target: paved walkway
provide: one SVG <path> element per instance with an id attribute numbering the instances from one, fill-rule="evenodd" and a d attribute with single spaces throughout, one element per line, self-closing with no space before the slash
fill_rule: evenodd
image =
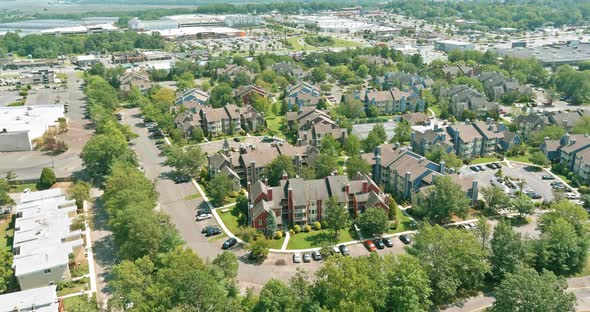
<path id="1" fill-rule="evenodd" d="M 288 231 L 284 231 L 285 233 L 285 239 L 282 245 L 280 250 L 282 251 L 286 251 L 287 249 L 288 243 L 290 239 L 290 232 Z"/>
<path id="2" fill-rule="evenodd" d="M 97 291 L 97 281 L 95 267 L 94 257 L 92 245 L 91 234 L 90 221 L 89 223 L 90 217 L 88 207 L 88 203 L 84 200 L 83 207 L 85 218 L 85 241 L 87 253 L 88 262 L 89 266 L 90 288 L 90 292 L 87 296 L 91 297 L 93 293 Z"/>

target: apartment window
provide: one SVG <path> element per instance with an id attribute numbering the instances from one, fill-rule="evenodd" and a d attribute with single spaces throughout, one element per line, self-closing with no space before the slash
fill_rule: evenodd
<path id="1" fill-rule="evenodd" d="M 317 211 L 313 210 L 312 209 L 311 214 L 316 214 L 316 212 Z"/>
<path id="2" fill-rule="evenodd" d="M 263 225 L 262 220 L 258 220 L 258 225 L 261 226 Z"/>
<path id="3" fill-rule="evenodd" d="M 47 274 L 51 273 L 51 269 L 46 269 L 45 268 L 44 273 Z"/>

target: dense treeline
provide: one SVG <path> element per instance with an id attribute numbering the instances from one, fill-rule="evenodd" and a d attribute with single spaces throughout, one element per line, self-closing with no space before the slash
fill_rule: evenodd
<path id="1" fill-rule="evenodd" d="M 525 29 L 534 29 L 548 24 L 552 24 L 557 26 L 579 24 L 587 20 L 590 16 L 590 4 L 586 1 L 577 1 L 573 0 L 563 1 L 534 0 L 526 1 L 501 2 L 479 1 L 452 1 L 436 2 L 423 0 L 411 1 L 403 1 L 397 0 L 389 3 L 387 7 L 392 8 L 399 13 L 422 19 L 433 20 L 453 21 L 457 19 L 475 20 L 480 22 L 475 26 L 468 27 L 478 27 L 482 30 L 509 27 Z"/>
<path id="2" fill-rule="evenodd" d="M 132 51 L 135 49 L 163 49 L 165 44 L 164 39 L 157 34 L 149 35 L 129 31 L 125 32 L 114 32 L 94 34 L 81 36 L 75 35 L 65 36 L 37 35 L 36 34 L 28 35 L 22 37 L 15 33 L 8 33 L 4 36 L 0 36 L 0 57 L 7 53 L 16 53 L 22 56 L 26 56 L 30 55 L 34 58 L 56 58 L 60 55 L 77 54 L 83 54 L 97 52 L 109 52 Z"/>

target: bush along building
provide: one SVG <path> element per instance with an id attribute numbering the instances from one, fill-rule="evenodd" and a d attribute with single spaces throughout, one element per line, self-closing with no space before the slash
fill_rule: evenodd
<path id="1" fill-rule="evenodd" d="M 378 207 L 383 208 L 387 214 L 389 210 L 389 196 L 383 193 L 374 181 L 367 175 L 359 174 L 352 180 L 345 176 L 333 175 L 321 179 L 311 180 L 304 180 L 300 178 L 289 178 L 285 173 L 278 186 L 271 187 L 265 182 L 258 180 L 249 186 L 249 197 L 250 201 L 249 218 L 252 227 L 262 230 L 266 229 L 266 223 L 269 214 L 274 214 L 276 218 L 276 225 L 280 228 L 293 224 L 303 225 L 323 220 L 328 213 L 326 205 L 330 197 L 334 197 L 338 202 L 346 207 L 352 216 L 357 216 L 363 213 L 367 208 Z"/>

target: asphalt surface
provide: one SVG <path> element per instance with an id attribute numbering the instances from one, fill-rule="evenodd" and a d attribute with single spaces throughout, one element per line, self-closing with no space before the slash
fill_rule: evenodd
<path id="1" fill-rule="evenodd" d="M 42 151 L 0 152 L 0 176 L 11 170 L 14 170 L 19 179 L 38 179 L 44 167 L 54 168 L 57 177 L 68 177 L 77 172 L 82 168 L 82 162 L 78 155 L 79 155 L 84 145 L 91 137 L 93 132 L 90 121 L 83 118 L 85 99 L 83 92 L 80 88 L 81 80 L 73 69 L 65 69 L 64 71 L 68 76 L 67 88 L 61 94 L 61 103 L 69 103 L 69 110 L 66 115 L 69 120 L 69 131 L 58 136 L 58 139 L 64 140 L 68 144 L 69 148 L 65 153 L 53 157 Z M 55 104 L 46 102 L 42 104 Z"/>
<path id="2" fill-rule="evenodd" d="M 176 184 L 167 177 L 173 169 L 164 165 L 164 158 L 159 156 L 159 151 L 154 144 L 155 140 L 148 137 L 148 131 L 143 125 L 137 109 L 125 111 L 125 122 L 131 126 L 133 131 L 140 136 L 134 140 L 134 149 L 145 170 L 146 176 L 156 181 L 156 188 L 160 194 L 159 203 L 160 210 L 171 216 L 171 221 L 175 226 L 186 243 L 202 258 L 206 261 L 211 261 L 222 252 L 221 246 L 226 237 L 216 237 L 210 240 L 201 234 L 201 229 L 210 224 L 215 224 L 216 220 L 210 219 L 205 221 L 195 222 L 195 215 L 197 207 L 206 208 L 202 198 L 186 200 L 188 196 L 193 195 L 198 192 L 191 183 Z M 258 292 L 269 279 L 274 278 L 286 281 L 297 273 L 297 268 L 301 268 L 311 275 L 320 267 L 321 262 L 292 264 L 292 254 L 272 254 L 260 265 L 249 263 L 246 258 L 246 251 L 240 246 L 236 246 L 231 249 L 239 258 L 238 283 L 241 290 L 251 287 Z"/>

